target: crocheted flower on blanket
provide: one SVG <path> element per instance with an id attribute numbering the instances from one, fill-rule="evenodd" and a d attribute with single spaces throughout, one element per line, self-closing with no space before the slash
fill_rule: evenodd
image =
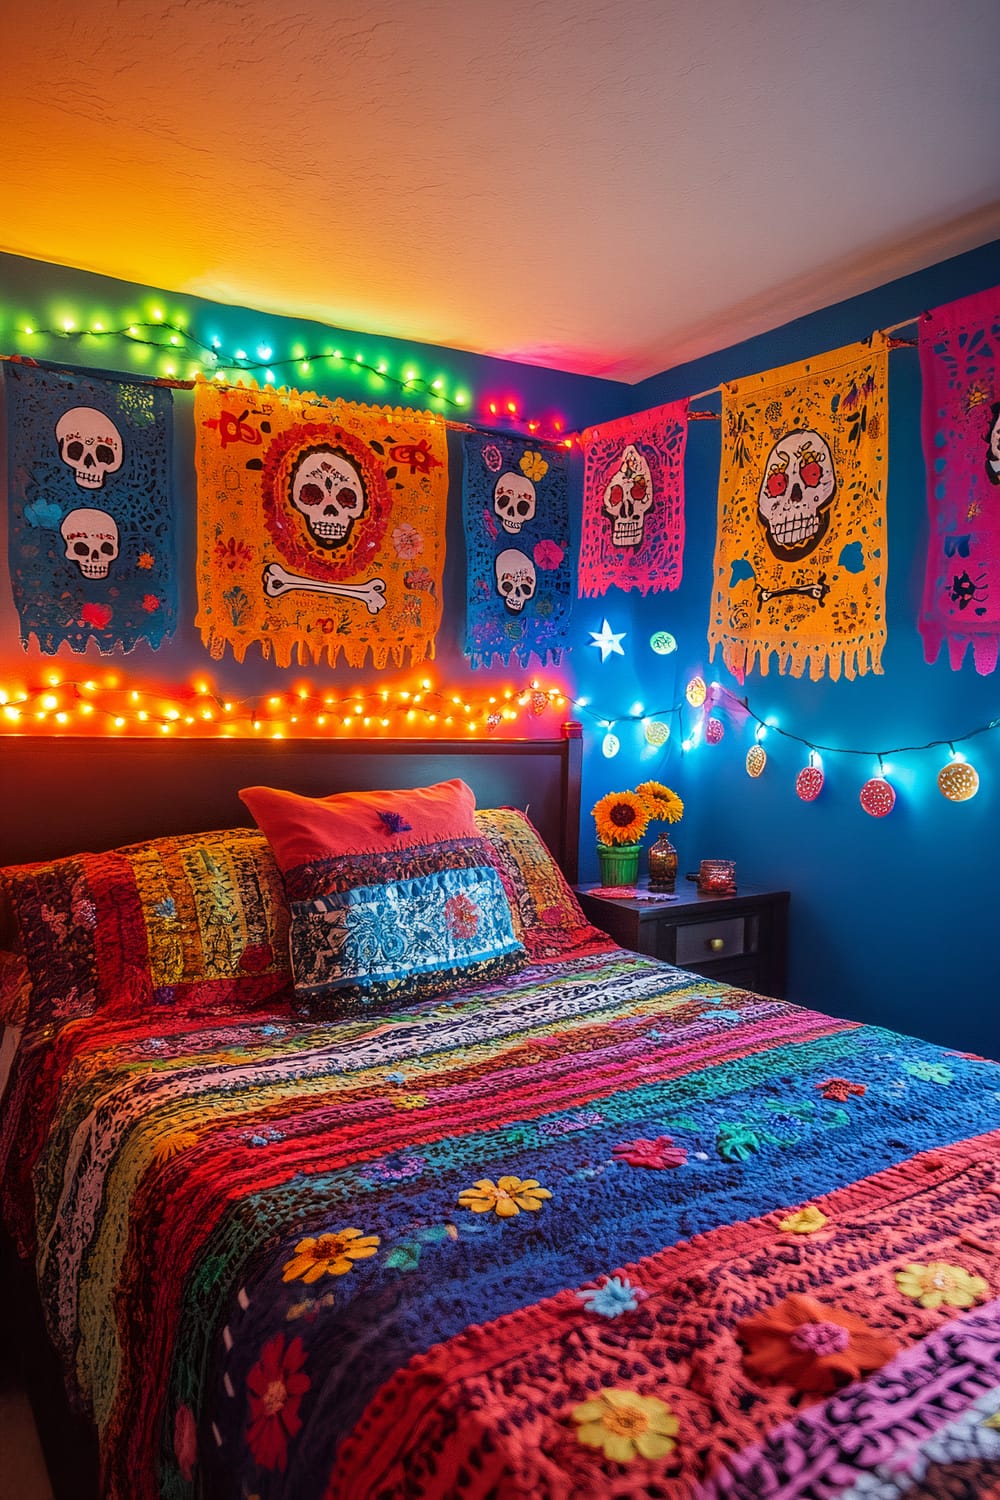
<path id="1" fill-rule="evenodd" d="M 627 1389 L 602 1388 L 595 1397 L 575 1407 L 571 1415 L 578 1426 L 577 1436 L 580 1443 L 603 1451 L 605 1458 L 622 1464 L 629 1463 L 639 1456 L 651 1460 L 665 1457 L 674 1451 L 680 1423 L 668 1404 L 655 1397 L 648 1397 Z"/>
<path id="2" fill-rule="evenodd" d="M 884 1365 L 901 1350 L 896 1340 L 879 1334 L 859 1318 L 842 1309 L 822 1304 L 808 1296 L 794 1293 L 765 1312 L 737 1323 L 736 1334 L 747 1347 L 743 1362 L 748 1375 L 790 1384 L 803 1391 L 825 1395 Z"/>
<path id="3" fill-rule="evenodd" d="M 636 1167 L 660 1170 L 679 1167 L 687 1161 L 688 1152 L 686 1148 L 674 1145 L 670 1136 L 662 1136 L 652 1140 L 641 1138 L 628 1142 L 616 1144 L 613 1148 L 613 1155 L 615 1159 Z"/>
<path id="4" fill-rule="evenodd" d="M 608 1318 L 615 1318 L 626 1312 L 637 1310 L 639 1300 L 643 1300 L 649 1295 L 640 1287 L 633 1284 L 626 1278 L 606 1277 L 603 1284 L 596 1288 L 586 1288 L 575 1292 L 575 1296 L 583 1303 L 586 1311 Z"/>
<path id="5" fill-rule="evenodd" d="M 471 1209 L 475 1213 L 495 1212 L 499 1217 L 514 1217 L 522 1210 L 539 1211 L 543 1201 L 553 1196 L 548 1189 L 541 1187 L 535 1179 L 523 1179 L 513 1176 L 501 1176 L 496 1183 L 486 1179 L 477 1181 L 474 1187 L 460 1191 L 458 1201 L 461 1206 Z"/>
<path id="6" fill-rule="evenodd" d="M 302 1398 L 310 1388 L 311 1381 L 304 1368 L 306 1360 L 302 1338 L 296 1337 L 285 1347 L 284 1334 L 279 1333 L 264 1346 L 260 1360 L 249 1372 L 247 1380 L 250 1421 L 246 1433 L 248 1445 L 256 1463 L 266 1469 L 284 1471 L 287 1463 L 287 1439 L 297 1435 L 302 1426 L 299 1410 Z"/>
<path id="7" fill-rule="evenodd" d="M 953 1070 L 946 1065 L 932 1063 L 922 1059 L 917 1060 L 907 1060 L 903 1062 L 904 1069 L 913 1077 L 919 1080 L 944 1085 L 950 1085 L 954 1076 Z"/>
<path id="8" fill-rule="evenodd" d="M 315 1282 L 325 1274 L 340 1276 L 350 1271 L 354 1261 L 375 1256 L 380 1242 L 378 1235 L 365 1236 L 360 1229 L 349 1228 L 337 1232 L 324 1234 L 318 1237 L 307 1237 L 297 1243 L 293 1258 L 286 1263 L 283 1270 L 283 1281 L 288 1282 L 299 1278 L 308 1283 Z"/>
<path id="9" fill-rule="evenodd" d="M 989 1285 L 983 1277 L 971 1274 L 962 1267 L 942 1262 L 932 1262 L 925 1264 L 910 1264 L 895 1273 L 895 1280 L 900 1293 L 920 1303 L 922 1307 L 935 1310 L 943 1306 L 966 1309 L 985 1299 L 989 1293 Z"/>
<path id="10" fill-rule="evenodd" d="M 843 1078 L 832 1078 L 814 1086 L 821 1091 L 824 1098 L 842 1103 L 847 1101 L 852 1095 L 860 1097 L 866 1093 L 866 1086 Z"/>
<path id="11" fill-rule="evenodd" d="M 827 1224 L 829 1217 L 813 1204 L 808 1206 L 788 1216 L 780 1222 L 779 1227 L 782 1231 L 797 1234 L 811 1234 L 816 1232 Z"/>

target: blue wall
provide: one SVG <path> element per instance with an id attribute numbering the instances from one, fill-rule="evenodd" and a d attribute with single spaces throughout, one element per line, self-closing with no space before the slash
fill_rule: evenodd
<path id="1" fill-rule="evenodd" d="M 732 857 L 747 884 L 787 887 L 791 892 L 791 999 L 908 1031 L 954 1046 L 1000 1057 L 1000 935 L 997 912 L 1000 817 L 1000 728 L 964 747 L 982 775 L 979 796 L 964 804 L 948 803 L 934 780 L 949 752 L 937 750 L 888 757 L 898 802 L 889 817 L 875 821 L 860 809 L 857 792 L 878 767 L 872 757 L 824 755 L 826 784 L 818 801 L 804 805 L 794 793 L 794 778 L 808 756 L 801 746 L 767 735 L 768 767 L 757 781 L 746 776 L 743 757 L 753 738 L 751 726 L 684 755 L 674 746 L 661 771 L 688 804 L 674 835 L 685 871 L 704 857 Z M 934 666 L 926 665 L 917 626 L 928 532 L 920 428 L 920 375 L 915 348 L 890 353 L 887 633 L 882 674 L 836 682 L 751 673 L 741 689 L 720 663 L 709 664 L 706 643 L 714 546 L 720 449 L 720 423 L 690 423 L 686 467 L 686 540 L 683 584 L 674 596 L 608 599 L 606 613 L 634 648 L 624 668 L 580 669 L 580 683 L 619 714 L 627 711 L 633 691 L 646 702 L 675 702 L 695 673 L 746 696 L 760 717 L 775 716 L 781 728 L 822 744 L 882 748 L 952 738 L 1000 716 L 1000 674 L 980 678 L 969 658 L 959 673 L 949 670 L 946 651 Z M 642 383 L 632 391 L 636 411 L 865 337 L 872 331 L 1000 282 L 1000 244 L 995 243 Z M 645 766 L 637 754 L 639 726 L 621 731 L 623 754 L 604 768 L 604 788 L 632 785 Z M 663 623 L 680 642 L 676 657 L 653 658 L 647 647 L 649 632 Z M 695 404 L 720 410 L 718 397 Z"/>
<path id="2" fill-rule="evenodd" d="M 598 878 L 589 809 L 598 796 L 651 776 L 666 780 L 684 796 L 688 811 L 674 832 L 684 872 L 708 855 L 734 857 L 742 881 L 792 890 L 791 998 L 844 1014 L 871 1019 L 960 1047 L 1000 1056 L 1000 960 L 995 932 L 1000 730 L 979 738 L 969 750 L 983 777 L 979 797 L 963 805 L 946 803 L 934 785 L 942 751 L 892 757 L 898 804 L 888 819 L 873 821 L 858 807 L 858 787 L 876 769 L 872 761 L 828 754 L 824 759 L 828 782 L 818 802 L 806 805 L 794 795 L 794 777 L 806 758 L 801 748 L 770 735 L 767 772 L 752 782 L 742 767 L 751 732 L 729 728 L 722 744 L 683 754 L 678 746 L 691 711 L 666 714 L 675 732 L 665 750 L 649 750 L 632 710 L 671 710 L 695 672 L 746 694 L 757 712 L 816 742 L 880 748 L 958 736 L 1000 715 L 1000 682 L 977 676 L 970 662 L 954 674 L 943 659 L 927 667 L 916 627 L 927 529 L 919 424 L 920 380 L 915 349 L 890 355 L 888 639 L 881 674 L 838 683 L 753 674 L 742 689 L 707 655 L 706 640 L 714 544 L 720 434 L 718 422 L 692 423 L 688 431 L 685 577 L 675 594 L 618 594 L 575 603 L 569 660 L 561 677 L 578 697 L 585 726 L 583 878 Z M 1000 280 L 1000 246 L 993 244 L 633 387 L 361 335 L 366 351 L 383 352 L 393 368 L 409 357 L 481 393 L 515 394 L 528 414 L 561 411 L 573 429 L 829 349 Z M 208 339 L 216 331 L 228 344 L 312 345 L 333 333 L 322 326 L 160 292 L 50 265 L 0 256 L 0 348 L 31 352 L 15 331 L 27 320 L 161 301 Z M 181 505 L 182 623 L 173 645 L 156 654 L 139 647 L 127 664 L 140 680 L 179 682 L 208 671 L 220 689 L 246 696 L 285 684 L 291 675 L 260 661 L 210 663 L 194 626 L 194 487 L 189 394 L 177 394 L 176 465 Z M 458 499 L 459 453 L 454 448 L 443 622 L 433 674 L 439 682 L 484 684 L 486 674 L 471 674 L 462 654 L 464 561 Z M 307 382 L 293 374 L 279 378 L 359 401 L 399 401 L 348 371 L 327 378 L 315 370 Z M 37 352 L 71 363 L 139 370 L 85 340 Z M 24 665 L 9 589 L 0 590 L 0 663 Z M 589 637 L 605 619 L 624 636 L 625 655 L 602 662 Z M 342 668 L 304 673 L 315 683 L 358 685 L 374 675 Z M 623 748 L 614 761 L 601 754 L 604 718 L 613 720 Z M 674 655 L 655 656 L 648 639 L 659 628 L 673 632 L 679 644 Z M 469 419 L 486 426 L 478 407 Z"/>

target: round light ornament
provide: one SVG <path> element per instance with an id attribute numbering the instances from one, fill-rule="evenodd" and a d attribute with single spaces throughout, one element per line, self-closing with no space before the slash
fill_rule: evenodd
<path id="1" fill-rule="evenodd" d="M 896 799 L 895 789 L 882 777 L 873 777 L 867 781 L 861 789 L 860 802 L 865 812 L 876 818 L 886 817 L 892 810 Z"/>
<path id="2" fill-rule="evenodd" d="M 767 762 L 767 754 L 762 745 L 758 743 L 753 745 L 748 749 L 746 757 L 746 772 L 752 778 L 758 778 L 764 770 Z"/>
<path id="3" fill-rule="evenodd" d="M 975 767 L 966 762 L 955 760 L 944 766 L 938 774 L 937 783 L 940 791 L 949 801 L 962 802 L 973 798 L 979 790 L 979 777 Z"/>
<path id="4" fill-rule="evenodd" d="M 609 759 L 617 756 L 620 750 L 620 740 L 614 733 L 608 732 L 604 737 L 602 743 L 602 752 L 605 757 Z"/>
<path id="5" fill-rule="evenodd" d="M 699 675 L 689 681 L 686 690 L 686 698 L 691 707 L 699 707 L 704 704 L 707 696 L 707 688 L 705 682 Z"/>
<path id="6" fill-rule="evenodd" d="M 719 743 L 723 739 L 725 731 L 725 727 L 722 721 L 715 717 L 710 717 L 707 722 L 705 732 L 707 742 L 714 745 Z"/>
<path id="7" fill-rule="evenodd" d="M 670 726 L 662 721 L 650 720 L 644 725 L 644 736 L 647 744 L 652 747 L 657 748 L 665 744 L 669 738 L 671 733 Z"/>
<path id="8" fill-rule="evenodd" d="M 661 655 L 667 655 L 676 650 L 677 644 L 673 634 L 662 630 L 656 632 L 651 636 L 649 644 L 654 653 Z"/>
<path id="9" fill-rule="evenodd" d="M 811 802 L 818 797 L 823 787 L 825 778 L 823 770 L 819 766 L 811 765 L 802 769 L 798 774 L 795 785 L 797 795 L 803 802 Z"/>

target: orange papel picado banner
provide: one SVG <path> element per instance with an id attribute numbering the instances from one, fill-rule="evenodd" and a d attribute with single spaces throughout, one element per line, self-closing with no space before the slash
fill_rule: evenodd
<path id="1" fill-rule="evenodd" d="M 448 477 L 446 431 L 443 420 L 431 413 L 360 406 L 292 391 L 251 388 L 224 389 L 200 382 L 195 397 L 198 504 L 198 625 L 212 658 L 220 659 L 228 645 L 239 662 L 254 642 L 280 666 L 326 659 L 334 666 L 342 652 L 349 666 L 363 667 L 370 651 L 372 666 L 416 664 L 432 656 L 441 615 Z"/>
<path id="2" fill-rule="evenodd" d="M 712 658 L 720 645 L 725 665 L 741 683 L 756 664 L 765 676 L 774 653 L 780 672 L 800 676 L 808 665 L 811 678 L 880 672 L 885 630 L 886 537 L 885 530 L 888 340 L 877 332 L 870 340 L 723 386 L 723 446 L 709 639 Z"/>

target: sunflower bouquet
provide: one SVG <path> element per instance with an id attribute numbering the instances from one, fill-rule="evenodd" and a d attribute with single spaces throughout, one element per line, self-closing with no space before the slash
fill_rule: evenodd
<path id="1" fill-rule="evenodd" d="M 598 801 L 592 809 L 599 843 L 605 846 L 617 846 L 636 843 L 642 838 L 651 822 L 677 822 L 683 814 L 684 805 L 680 797 L 667 786 L 657 781 L 648 781 L 640 784 L 635 790 L 608 793 Z"/>

